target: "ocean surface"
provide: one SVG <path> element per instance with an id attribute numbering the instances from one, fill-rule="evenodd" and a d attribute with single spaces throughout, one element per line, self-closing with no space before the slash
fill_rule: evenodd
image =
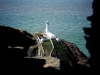
<path id="1" fill-rule="evenodd" d="M 18 28 L 25 30 L 30 33 L 33 34 L 35 32 L 40 31 L 44 31 L 45 27 L 46 21 L 49 21 L 50 26 L 49 31 L 50 31 L 58 37 L 65 40 L 73 43 L 78 46 L 79 49 L 85 54 L 89 57 L 91 56 L 87 48 L 86 47 L 86 41 L 84 37 L 86 34 L 84 32 L 83 28 L 86 27 L 91 27 L 91 22 L 87 20 L 87 17 L 91 16 L 93 13 L 92 4 L 93 0 L 0 0 L 0 25 L 9 26 L 9 27 Z"/>

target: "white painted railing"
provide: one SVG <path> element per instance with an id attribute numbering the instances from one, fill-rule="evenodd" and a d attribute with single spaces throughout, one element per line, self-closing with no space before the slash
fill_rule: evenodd
<path id="1" fill-rule="evenodd" d="M 50 40 L 50 41 L 52 45 L 52 49 L 50 53 L 50 58 L 51 56 L 51 55 L 54 49 L 54 45 L 51 39 Z"/>

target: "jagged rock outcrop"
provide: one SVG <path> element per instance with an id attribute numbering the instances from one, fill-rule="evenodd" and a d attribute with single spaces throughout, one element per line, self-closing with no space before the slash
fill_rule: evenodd
<path id="1" fill-rule="evenodd" d="M 90 67 L 89 60 L 89 58 L 81 51 L 79 49 L 75 44 L 67 41 L 63 39 L 62 38 L 61 43 L 62 43 L 67 47 L 65 49 L 61 50 L 54 49 L 53 54 L 52 52 L 52 56 L 60 59 L 64 65 L 71 66 L 77 65 L 81 65 L 86 67 Z M 61 51 L 62 51 L 62 52 L 61 53 Z"/>
<path id="2" fill-rule="evenodd" d="M 14 57 L 14 58 L 17 57 L 17 58 L 20 57 L 18 58 L 22 57 L 27 56 L 27 51 L 31 45 L 35 45 L 36 44 L 36 40 L 34 40 L 34 37 L 29 33 L 25 31 L 20 29 L 16 29 L 11 27 L 5 26 L 0 26 L 0 51 L 3 57 L 11 57 L 9 58 Z"/>
<path id="3" fill-rule="evenodd" d="M 84 66 L 85 67 L 86 67 L 85 69 L 90 67 L 88 60 L 88 59 L 85 54 L 81 52 L 75 44 L 68 42 L 64 40 L 61 40 L 61 42 L 66 48 L 64 50 L 60 50 L 54 49 L 53 54 L 52 52 L 52 56 L 51 58 L 47 57 L 41 58 L 37 57 L 39 58 L 30 58 L 30 56 L 33 57 L 37 55 L 36 53 L 38 46 L 37 42 L 35 37 L 29 33 L 23 30 L 19 29 L 17 29 L 5 26 L 0 26 L 0 52 L 2 57 L 1 61 L 3 61 L 0 63 L 4 64 L 2 63 L 6 62 L 4 66 L 2 67 L 11 67 L 11 70 L 15 68 L 17 68 L 21 70 L 22 70 L 22 69 L 26 71 L 26 70 L 30 70 L 34 69 L 39 71 L 43 70 L 42 73 L 46 70 L 46 71 L 49 70 L 49 72 L 58 70 L 55 68 L 59 68 L 60 70 L 67 70 L 65 69 L 66 67 L 68 72 L 69 71 L 72 70 L 72 66 L 74 67 L 73 70 L 74 71 L 77 67 L 78 69 L 78 70 Z M 26 56 L 30 55 L 29 56 L 29 57 Z M 32 67 L 32 69 L 29 68 Z M 25 58 L 26 57 L 28 58 Z"/>

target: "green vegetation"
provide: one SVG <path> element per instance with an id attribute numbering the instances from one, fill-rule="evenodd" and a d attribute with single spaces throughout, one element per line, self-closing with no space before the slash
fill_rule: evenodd
<path id="1" fill-rule="evenodd" d="M 56 51 L 58 56 L 60 56 L 65 57 L 66 53 L 66 46 L 61 42 L 55 41 L 57 40 L 52 40 L 54 45 L 54 51 Z"/>
<path id="2" fill-rule="evenodd" d="M 68 49 L 67 51 L 67 48 L 64 43 L 60 42 L 55 41 L 57 40 L 52 40 L 54 45 L 54 50 L 56 53 L 57 58 L 58 58 L 65 63 L 68 62 L 70 63 L 70 59 L 66 57 L 69 57 L 67 53 Z M 68 51 L 68 53 L 69 53 L 69 52 Z"/>
<path id="3" fill-rule="evenodd" d="M 55 40 L 52 40 L 54 45 L 54 48 L 59 51 L 62 52 L 62 50 L 63 50 L 67 47 L 61 42 L 59 42 Z"/>
<path id="4" fill-rule="evenodd" d="M 65 49 L 66 51 L 66 46 L 61 42 L 56 41 L 58 40 L 53 39 L 52 41 L 54 45 L 54 51 L 58 52 L 57 53 L 57 55 L 59 55 L 63 57 L 65 57 L 66 53 Z M 51 40 L 48 40 L 44 42 L 43 43 L 42 45 L 45 52 L 46 56 L 50 55 L 50 53 L 52 49 L 52 45 L 50 41 Z"/>
<path id="5" fill-rule="evenodd" d="M 47 56 L 49 55 L 52 49 L 52 45 L 50 41 L 51 40 L 46 40 L 46 41 L 42 43 L 43 48 Z"/>

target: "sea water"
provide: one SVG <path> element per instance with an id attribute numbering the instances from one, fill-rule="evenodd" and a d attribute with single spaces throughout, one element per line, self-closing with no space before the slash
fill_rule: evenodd
<path id="1" fill-rule="evenodd" d="M 40 31 L 44 31 L 45 27 L 46 21 L 49 21 L 50 26 L 49 27 L 49 31 L 56 35 L 58 37 L 65 40 L 73 43 L 78 46 L 79 49 L 85 54 L 89 57 L 90 57 L 90 54 L 87 48 L 86 47 L 86 41 L 84 37 L 86 34 L 84 32 L 83 28 L 86 27 L 91 27 L 91 22 L 87 20 L 87 17 L 91 16 L 93 13 L 92 4 L 93 0 L 0 0 L 0 25 L 9 26 L 9 27 L 18 28 L 25 30 L 30 33 L 33 34 L 35 32 Z"/>

